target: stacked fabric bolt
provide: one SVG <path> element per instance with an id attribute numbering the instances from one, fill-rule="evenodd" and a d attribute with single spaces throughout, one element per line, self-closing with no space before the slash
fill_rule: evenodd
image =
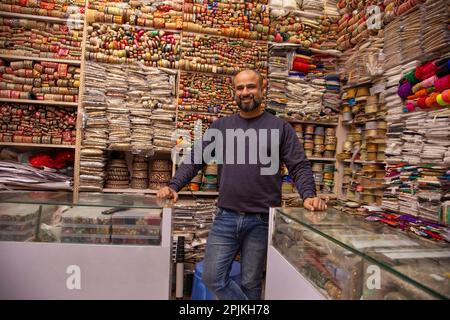
<path id="1" fill-rule="evenodd" d="M 152 0 L 143 2 L 139 1 L 130 1 L 126 3 L 122 2 L 113 2 L 102 0 L 96 0 L 94 1 L 89 1 L 89 8 L 86 13 L 87 21 L 89 23 L 95 22 L 137 25 L 143 27 L 149 27 L 159 29 L 181 29 L 183 25 L 183 1 L 179 0 L 165 1 L 164 2 Z"/>
<path id="2" fill-rule="evenodd" d="M 120 66 L 113 66 L 108 67 L 107 80 L 108 84 L 106 94 L 107 110 L 107 114 L 109 133 L 109 150 L 131 150 L 131 128 L 129 116 L 130 111 L 125 102 L 127 98 L 128 89 L 127 80 L 127 72 Z"/>
<path id="3" fill-rule="evenodd" d="M 384 31 L 384 49 L 383 51 L 385 55 L 385 68 L 392 68 L 401 64 L 402 60 L 401 51 L 401 43 L 398 30 L 400 30 L 401 24 L 400 19 L 396 19 L 386 27 Z"/>
<path id="4" fill-rule="evenodd" d="M 57 144 L 74 145 L 76 138 L 76 113 L 73 109 L 50 106 L 24 105 L 20 104 L 0 103 L 0 142 L 29 143 Z"/>
<path id="5" fill-rule="evenodd" d="M 223 76 L 214 76 L 186 73 L 182 73 L 181 76 L 179 88 L 180 89 L 178 110 L 195 111 L 209 113 L 214 113 L 233 114 L 238 110 L 233 98 L 232 78 Z"/>
<path id="6" fill-rule="evenodd" d="M 125 189 L 129 187 L 129 180 L 130 176 L 126 160 L 122 159 L 109 159 L 106 170 L 107 177 L 106 181 L 105 188 L 118 189 Z M 144 173 L 147 175 L 147 172 Z"/>
<path id="7" fill-rule="evenodd" d="M 421 15 L 422 25 L 421 27 L 423 31 L 422 37 L 423 41 L 422 45 L 424 52 L 428 54 L 434 52 L 441 50 L 448 50 L 449 28 L 448 29 L 450 10 L 448 1 L 442 0 L 429 0 L 424 3 L 425 10 L 423 10 Z"/>
<path id="8" fill-rule="evenodd" d="M 3 0 L 0 5 L 0 11 L 41 16 L 47 16 L 61 18 L 68 18 L 80 20 L 83 20 L 85 5 L 85 0 L 70 0 L 48 1 L 34 0 L 36 1 L 7 0 Z"/>
<path id="9" fill-rule="evenodd" d="M 146 31 L 137 27 L 129 26 L 107 25 L 101 25 L 96 23 L 87 27 L 88 36 L 86 42 L 86 59 L 100 62 L 115 63 L 126 63 L 141 62 L 148 66 L 178 69 L 178 65 L 180 48 L 180 35 L 160 30 L 152 30 Z"/>
<path id="10" fill-rule="evenodd" d="M 201 33 L 220 35 L 229 37 L 250 39 L 257 40 L 268 40 L 269 28 L 270 22 L 268 12 L 267 0 L 259 1 L 232 2 L 226 1 L 205 2 L 191 1 L 184 2 L 184 9 L 183 30 Z"/>
<path id="11" fill-rule="evenodd" d="M 107 66 L 92 62 L 87 62 L 85 69 L 85 89 L 83 97 L 83 131 L 80 162 L 80 191 L 99 191 L 103 188 L 105 175 L 104 168 L 106 164 L 106 151 L 108 147 L 108 121 L 106 117 L 106 110 L 107 106 L 105 94 L 107 90 L 106 80 L 107 70 Z"/>
<path id="12" fill-rule="evenodd" d="M 409 61 L 413 59 L 419 58 L 422 54 L 421 45 L 421 39 L 417 36 L 421 34 L 423 25 L 421 19 L 421 10 L 414 10 L 402 18 L 402 24 L 403 28 L 401 33 L 401 37 L 402 59 Z"/>
<path id="13" fill-rule="evenodd" d="M 267 42 L 246 40 L 237 40 L 230 41 L 229 39 L 215 36 L 195 34 L 184 32 L 182 40 L 182 48 L 181 59 L 179 63 L 181 70 L 206 72 L 232 75 L 243 69 L 251 69 L 259 71 L 265 75 L 267 72 Z"/>
<path id="14" fill-rule="evenodd" d="M 0 98 L 19 99 L 48 100 L 70 102 L 76 102 L 78 98 L 78 91 L 80 75 L 80 69 L 76 67 L 67 64 L 43 61 L 38 63 L 28 60 L 23 60 L 8 62 L 0 59 Z"/>
<path id="15" fill-rule="evenodd" d="M 450 149 L 450 109 L 443 111 L 438 110 L 427 113 L 427 119 L 424 121 L 419 130 L 424 136 L 424 145 L 420 155 L 422 163 L 442 163 L 445 157 L 445 153 Z"/>
<path id="16" fill-rule="evenodd" d="M 204 170 L 204 173 L 202 181 L 201 190 L 204 191 L 217 191 L 218 189 L 218 171 L 217 173 L 218 168 L 217 164 L 213 163 L 209 163 Z"/>
<path id="17" fill-rule="evenodd" d="M 144 107 L 149 107 L 152 109 L 153 137 L 153 146 L 155 151 L 171 151 L 172 147 L 175 146 L 175 140 L 172 139 L 172 135 L 176 128 L 175 124 L 176 102 L 176 88 L 174 84 L 177 82 L 176 74 L 175 70 L 163 69 L 154 70 L 149 74 L 147 74 L 147 81 L 150 91 L 147 95 L 143 97 L 144 103 Z"/>
<path id="18" fill-rule="evenodd" d="M 130 138 L 131 142 L 131 151 L 136 154 L 142 154 L 153 155 L 153 150 L 152 140 L 153 138 L 153 131 L 151 118 L 152 114 L 151 108 L 145 103 L 143 97 L 147 95 L 149 90 L 147 81 L 147 77 L 155 69 L 142 66 L 136 66 L 130 65 L 127 69 L 127 78 L 128 88 L 126 105 L 130 112 L 129 116 L 131 127 L 131 134 Z M 158 74 L 158 69 L 154 71 Z"/>
<path id="19" fill-rule="evenodd" d="M 386 166 L 385 183 L 384 183 L 386 187 L 384 191 L 381 206 L 382 208 L 398 212 L 399 210 L 399 198 L 398 200 L 399 194 L 398 189 L 401 184 L 400 175 L 401 169 L 404 165 L 400 163 L 401 164 L 389 164 Z"/>
<path id="20" fill-rule="evenodd" d="M 174 205 L 172 221 L 174 239 L 182 235 L 185 239 L 185 262 L 192 264 L 203 260 L 206 242 L 217 208 L 215 204 L 215 200 L 183 200 L 176 201 L 178 202 Z"/>
<path id="21" fill-rule="evenodd" d="M 148 177 L 149 179 L 148 170 L 148 160 L 149 159 L 144 156 L 140 155 L 135 155 L 133 159 L 132 166 L 132 172 L 131 185 L 130 183 L 131 188 L 136 189 L 147 189 L 148 185 Z"/>
<path id="22" fill-rule="evenodd" d="M 395 93 L 388 93 L 385 97 L 387 112 L 386 118 L 387 124 L 387 133 L 386 148 L 385 152 L 388 163 L 394 163 L 402 160 L 401 154 L 403 149 L 401 149 L 402 143 L 401 137 L 405 124 L 402 116 L 403 112 L 403 105 L 399 96 Z M 401 77 L 401 69 L 399 66 L 390 69 L 385 72 L 386 81 L 385 88 L 386 92 L 391 92 L 393 88 L 397 88 Z"/>
<path id="23" fill-rule="evenodd" d="M 65 25 L 61 24 L 24 19 L 11 19 L 0 17 L 0 54 L 19 56 L 66 59 L 81 60 L 81 45 L 83 28 L 82 24 L 68 28 Z M 46 38 L 52 38 L 56 40 L 49 42 L 41 41 L 39 42 L 35 39 L 44 39 Z"/>
<path id="24" fill-rule="evenodd" d="M 172 165 L 170 160 L 153 160 L 151 164 L 149 179 L 149 188 L 153 190 L 157 190 L 168 185 L 171 178 Z"/>

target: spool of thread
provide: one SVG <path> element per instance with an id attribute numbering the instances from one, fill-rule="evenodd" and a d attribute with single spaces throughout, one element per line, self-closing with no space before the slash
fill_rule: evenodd
<path id="1" fill-rule="evenodd" d="M 350 121 L 354 118 L 352 118 L 352 113 L 350 112 L 344 112 L 343 115 L 343 121 L 349 122 Z"/>
<path id="2" fill-rule="evenodd" d="M 377 129 L 377 121 L 368 121 L 370 122 L 366 122 L 365 127 L 366 130 L 370 130 Z"/>
<path id="3" fill-rule="evenodd" d="M 315 129 L 314 134 L 317 136 L 324 136 L 325 134 L 325 128 L 321 126 L 317 126 Z"/>
<path id="4" fill-rule="evenodd" d="M 377 152 L 378 146 L 377 144 L 367 144 L 366 147 L 367 152 L 370 153 Z"/>
<path id="5" fill-rule="evenodd" d="M 314 162 L 312 166 L 312 171 L 315 172 L 322 172 L 323 168 L 323 163 L 318 162 Z"/>
<path id="6" fill-rule="evenodd" d="M 326 128 L 325 132 L 326 136 L 335 136 L 335 128 Z"/>
<path id="7" fill-rule="evenodd" d="M 358 87 L 356 94 L 356 98 L 357 97 L 369 96 L 369 88 L 367 87 Z"/>
<path id="8" fill-rule="evenodd" d="M 375 161 L 377 157 L 377 153 L 375 152 L 367 152 L 367 160 L 370 161 Z"/>

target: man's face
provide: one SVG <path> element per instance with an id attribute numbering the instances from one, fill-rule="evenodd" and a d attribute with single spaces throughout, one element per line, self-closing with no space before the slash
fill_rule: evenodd
<path id="1" fill-rule="evenodd" d="M 259 83 L 258 75 L 253 72 L 241 72 L 236 76 L 234 80 L 235 100 L 238 106 L 241 110 L 245 112 L 249 112 L 254 110 L 260 106 L 262 102 L 262 89 Z"/>

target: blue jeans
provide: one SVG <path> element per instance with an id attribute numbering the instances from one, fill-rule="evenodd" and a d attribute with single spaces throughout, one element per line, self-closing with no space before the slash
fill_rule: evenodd
<path id="1" fill-rule="evenodd" d="M 267 253 L 268 229 L 268 214 L 240 214 L 234 211 L 219 208 L 217 215 L 215 219 L 208 237 L 203 267 L 203 274 L 202 279 L 208 289 L 215 293 L 219 299 L 228 300 L 261 300 L 262 285 L 264 266 Z M 240 249 L 241 253 L 241 287 L 229 277 L 233 260 Z"/>

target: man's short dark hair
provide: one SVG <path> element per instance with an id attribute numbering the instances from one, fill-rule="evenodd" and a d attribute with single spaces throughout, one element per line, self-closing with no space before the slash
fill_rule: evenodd
<path id="1" fill-rule="evenodd" d="M 235 83 L 235 79 L 238 74 L 245 72 L 251 72 L 257 75 L 258 79 L 258 82 L 261 89 L 263 86 L 264 79 L 260 72 L 259 72 L 255 70 L 250 69 L 246 69 L 238 72 L 233 78 L 233 86 Z"/>

